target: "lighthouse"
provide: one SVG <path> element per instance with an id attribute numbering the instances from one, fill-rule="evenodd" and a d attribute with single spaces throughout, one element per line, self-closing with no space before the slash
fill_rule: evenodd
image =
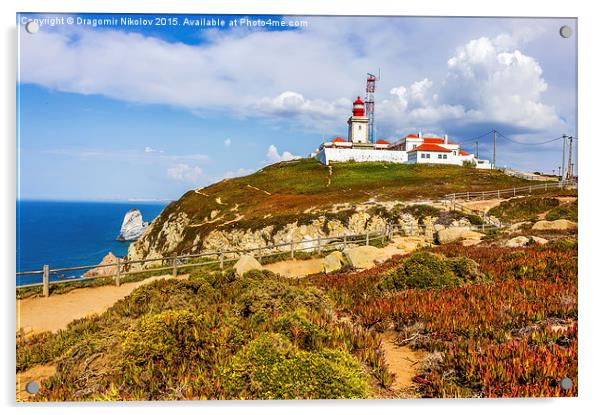
<path id="1" fill-rule="evenodd" d="M 353 104 L 352 116 L 348 120 L 348 141 L 357 144 L 368 144 L 368 136 L 369 130 L 368 126 L 369 120 L 365 113 L 365 104 L 358 95 Z"/>

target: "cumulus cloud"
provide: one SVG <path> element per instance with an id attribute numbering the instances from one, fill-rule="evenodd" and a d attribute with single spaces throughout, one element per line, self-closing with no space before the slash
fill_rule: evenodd
<path id="1" fill-rule="evenodd" d="M 188 183 L 198 183 L 204 176 L 203 170 L 197 166 L 191 166 L 184 163 L 180 163 L 176 165 L 167 169 L 167 176 L 172 179 L 178 181 Z"/>
<path id="2" fill-rule="evenodd" d="M 144 148 L 144 152 L 147 153 L 162 153 L 165 151 L 155 149 L 151 147 L 147 146 Z"/>
<path id="3" fill-rule="evenodd" d="M 415 82 L 407 87 L 402 85 L 390 90 L 390 98 L 384 100 L 381 109 L 385 121 L 392 125 L 398 120 L 404 120 L 407 125 L 431 126 L 435 128 L 442 128 L 452 125 L 482 124 L 493 123 L 509 124 L 527 131 L 534 131 L 557 128 L 562 129 L 564 124 L 553 106 L 543 103 L 543 93 L 549 88 L 543 76 L 543 71 L 536 59 L 523 53 L 519 50 L 505 51 L 508 47 L 516 42 L 509 36 L 499 36 L 494 39 L 483 37 L 472 40 L 456 49 L 455 54 L 447 60 L 447 68 L 443 81 L 438 84 L 427 78 Z"/>
<path id="4" fill-rule="evenodd" d="M 294 155 L 286 150 L 281 155 L 278 151 L 277 147 L 274 144 L 270 145 L 266 154 L 267 159 L 269 163 L 275 163 L 283 161 L 288 161 L 301 158 L 302 157 Z"/>
<path id="5" fill-rule="evenodd" d="M 432 40 L 424 35 L 432 25 L 429 21 L 411 31 L 397 19 L 340 18 L 334 25 L 331 18 L 312 17 L 308 28 L 294 31 L 245 30 L 241 31 L 202 31 L 202 42 L 193 45 L 168 41 L 136 33 L 108 30 L 91 30 L 74 27 L 39 32 L 35 36 L 21 35 L 19 80 L 57 90 L 85 94 L 98 94 L 129 102 L 173 105 L 201 114 L 207 111 L 223 111 L 230 115 L 241 117 L 253 116 L 285 122 L 296 127 L 321 132 L 343 130 L 354 96 L 364 93 L 364 71 L 373 69 L 376 61 L 385 67 L 383 81 L 377 85 L 377 130 L 388 133 L 405 128 L 446 128 L 463 124 L 510 123 L 527 130 L 553 128 L 563 124 L 554 106 L 544 101 L 543 95 L 548 87 L 539 62 L 520 49 L 543 31 L 539 26 L 522 24 L 507 32 L 463 42 L 452 55 L 443 55 L 445 48 L 429 50 L 430 61 L 438 65 L 422 65 L 409 45 L 419 45 Z M 443 29 L 460 38 L 459 32 L 447 27 L 436 30 L 440 40 Z M 390 39 L 404 39 L 399 44 L 391 43 Z M 295 57 L 290 57 L 291 44 L 295 49 Z M 370 36 L 356 35 L 371 32 Z"/>
<path id="6" fill-rule="evenodd" d="M 224 141 L 224 145 L 227 147 L 230 147 L 232 142 L 230 138 L 226 138 Z"/>

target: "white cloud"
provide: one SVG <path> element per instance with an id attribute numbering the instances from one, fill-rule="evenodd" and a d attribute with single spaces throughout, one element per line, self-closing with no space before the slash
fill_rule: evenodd
<path id="1" fill-rule="evenodd" d="M 270 145 L 266 154 L 267 159 L 269 163 L 275 163 L 283 161 L 288 161 L 301 158 L 302 157 L 294 155 L 286 150 L 280 155 L 276 146 L 272 144 Z"/>
<path id="2" fill-rule="evenodd" d="M 163 153 L 164 151 L 162 150 L 158 150 L 148 146 L 147 145 L 144 149 L 144 152 L 147 153 Z"/>
<path id="3" fill-rule="evenodd" d="M 198 183 L 204 176 L 203 170 L 197 166 L 191 166 L 187 164 L 181 163 L 167 169 L 167 174 L 169 178 L 179 181 L 189 183 Z"/>
<path id="4" fill-rule="evenodd" d="M 224 141 L 224 145 L 227 147 L 230 147 L 232 142 L 230 138 L 226 138 Z"/>
<path id="5" fill-rule="evenodd" d="M 377 131 L 390 132 L 409 127 L 443 127 L 451 121 L 467 123 L 505 122 L 528 128 L 552 128 L 561 124 L 556 109 L 542 98 L 547 86 L 538 61 L 521 50 L 524 45 L 541 34 L 543 29 L 533 24 L 522 24 L 494 36 L 477 38 L 463 43 L 452 56 L 444 54 L 450 47 L 436 49 L 435 39 L 441 40 L 442 31 L 449 31 L 447 38 L 460 39 L 462 34 L 448 26 L 439 28 L 434 36 L 431 22 L 419 23 L 413 31 L 396 19 L 339 18 L 334 25 L 331 18 L 312 17 L 308 28 L 296 31 L 203 31 L 203 43 L 196 45 L 169 42 L 142 34 L 107 30 L 59 29 L 21 36 L 19 80 L 23 82 L 39 84 L 52 89 L 83 94 L 98 94 L 130 102 L 174 105 L 201 114 L 207 111 L 224 111 L 233 116 L 282 120 L 299 128 L 321 132 L 343 130 L 354 96 L 364 93 L 364 71 L 373 69 L 376 63 L 383 66 L 383 80 L 377 86 Z M 416 55 L 416 45 L 433 44 L 428 53 L 429 61 L 439 65 L 424 65 Z M 296 50 L 294 58 L 274 58 L 289 56 L 292 44 Z M 403 43 L 391 43 L 390 39 L 403 39 Z M 357 36 L 370 31 L 371 36 Z"/>

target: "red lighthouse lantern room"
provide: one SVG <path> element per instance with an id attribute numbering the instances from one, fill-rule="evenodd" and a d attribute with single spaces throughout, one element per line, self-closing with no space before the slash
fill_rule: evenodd
<path id="1" fill-rule="evenodd" d="M 356 100 L 354 101 L 353 106 L 353 116 L 365 116 L 365 108 L 364 103 L 359 96 L 358 96 Z"/>

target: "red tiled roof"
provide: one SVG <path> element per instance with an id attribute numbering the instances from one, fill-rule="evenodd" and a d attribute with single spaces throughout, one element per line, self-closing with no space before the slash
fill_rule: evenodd
<path id="1" fill-rule="evenodd" d="M 466 156 L 470 155 L 469 153 L 462 151 L 461 151 L 458 153 L 462 156 Z"/>
<path id="2" fill-rule="evenodd" d="M 377 143 L 374 144 L 391 144 L 388 141 L 381 139 L 375 142 Z"/>
<path id="3" fill-rule="evenodd" d="M 422 144 L 414 149 L 409 151 L 427 151 L 444 152 L 448 153 L 452 151 L 450 150 L 435 144 L 425 143 L 426 144 Z"/>
<path id="4" fill-rule="evenodd" d="M 409 134 L 411 135 L 408 135 L 404 138 L 419 138 L 418 136 L 414 134 Z"/>
<path id="5" fill-rule="evenodd" d="M 337 143 L 335 142 L 346 142 L 348 141 L 340 137 L 335 137 L 335 138 L 330 141 Z"/>

